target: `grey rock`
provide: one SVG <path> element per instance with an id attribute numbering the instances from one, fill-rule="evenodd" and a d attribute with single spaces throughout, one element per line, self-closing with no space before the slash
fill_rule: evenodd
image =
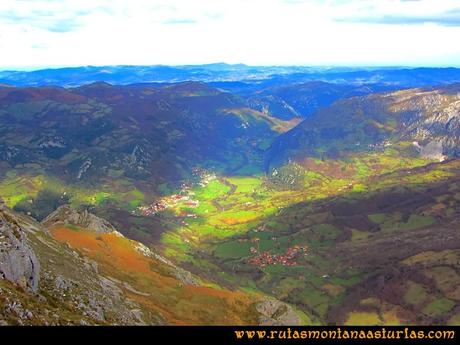
<path id="1" fill-rule="evenodd" d="M 439 160 L 441 161 L 445 159 L 445 157 L 443 154 L 443 144 L 441 141 L 437 141 L 433 140 L 433 141 L 429 142 L 426 146 L 422 147 L 420 153 L 422 157 L 430 159 Z"/>
<path id="2" fill-rule="evenodd" d="M 265 326 L 284 325 L 300 325 L 301 323 L 300 317 L 296 314 L 292 307 L 285 303 L 275 299 L 267 299 L 256 304 L 256 310 L 260 313 L 259 320 L 259 325 Z"/>
<path id="3" fill-rule="evenodd" d="M 39 284 L 40 265 L 34 252 L 28 245 L 25 231 L 21 227 L 14 217 L 0 209 L 0 277 L 10 281 L 34 293 L 38 292 Z"/>
<path id="4" fill-rule="evenodd" d="M 100 233 L 108 233 L 116 231 L 116 230 L 109 222 L 94 215 L 90 213 L 86 210 L 78 210 L 74 209 L 67 205 L 65 205 L 60 207 L 45 218 L 42 223 L 47 226 L 51 226 L 61 224 L 70 224 L 82 227 L 95 232 Z"/>
<path id="5" fill-rule="evenodd" d="M 198 280 L 193 276 L 191 272 L 185 270 L 177 266 L 173 266 L 173 272 L 172 272 L 176 279 L 180 281 L 185 285 L 189 285 L 198 286 L 199 284 Z"/>
<path id="6" fill-rule="evenodd" d="M 72 282 L 68 280 L 61 276 L 57 276 L 54 281 L 55 287 L 56 289 L 61 291 L 64 292 L 70 290 L 73 286 Z"/>

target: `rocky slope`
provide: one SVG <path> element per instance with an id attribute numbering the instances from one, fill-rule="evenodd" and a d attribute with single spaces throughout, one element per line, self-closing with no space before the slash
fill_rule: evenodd
<path id="1" fill-rule="evenodd" d="M 214 287 L 155 253 L 140 243 L 125 238 L 107 222 L 87 212 L 72 210 L 64 205 L 44 221 L 45 226 L 28 217 L 17 214 L 2 206 L 0 213 L 0 324 L 13 325 L 121 324 L 125 325 L 192 324 L 258 324 L 300 323 L 300 319 L 290 306 L 275 300 L 276 307 L 271 315 L 269 307 L 263 307 L 268 299 L 262 295 L 249 295 L 240 291 Z"/>
<path id="2" fill-rule="evenodd" d="M 96 263 L 80 255 L 69 247 L 54 240 L 46 229 L 31 219 L 14 213 L 5 208 L 1 208 L 0 215 L 2 222 L 2 235 L 10 238 L 20 236 L 22 253 L 18 253 L 18 249 L 3 247 L 0 262 L 0 268 L 3 278 L 0 282 L 0 288 L 2 292 L 0 299 L 0 319 L 3 324 L 40 324 L 44 325 L 63 324 L 103 324 L 107 323 L 122 324 L 141 324 L 147 322 L 158 323 L 162 320 L 154 315 L 148 315 L 140 312 L 140 307 L 134 302 L 128 299 L 121 289 L 113 281 L 99 274 Z M 23 259 L 15 262 L 7 261 L 14 255 L 22 255 Z M 14 276 L 8 273 L 14 271 Z"/>

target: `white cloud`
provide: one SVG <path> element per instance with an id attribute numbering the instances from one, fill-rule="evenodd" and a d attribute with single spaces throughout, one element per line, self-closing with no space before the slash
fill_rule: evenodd
<path id="1" fill-rule="evenodd" d="M 458 0 L 357 0 L 168 0 L 1 0 L 0 5 L 0 49 L 2 53 L 0 64 L 4 66 L 39 66 L 131 64 L 191 64 L 223 61 L 233 63 L 261 64 L 366 65 L 458 65 L 460 60 L 460 46 L 455 43 L 460 35 L 460 27 L 448 15 L 457 9 Z"/>
<path id="2" fill-rule="evenodd" d="M 356 22 L 396 24 L 412 24 L 435 23 L 439 25 L 452 26 L 460 26 L 460 5 L 458 0 L 388 0 L 384 1 L 370 0 L 361 0 L 359 1 L 343 1 L 339 3 L 332 1 L 328 3 L 331 7 L 330 10 L 336 20 L 343 21 Z"/>

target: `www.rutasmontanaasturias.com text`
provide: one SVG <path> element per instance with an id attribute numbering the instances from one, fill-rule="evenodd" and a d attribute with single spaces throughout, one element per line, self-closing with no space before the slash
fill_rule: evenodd
<path id="1" fill-rule="evenodd" d="M 409 340 L 430 339 L 455 339 L 456 335 L 455 330 L 437 330 L 433 329 L 421 330 L 419 329 L 415 330 L 407 327 L 402 329 L 387 329 L 383 327 L 375 329 L 344 329 L 339 327 L 331 330 L 302 330 L 292 329 L 288 327 L 284 330 L 235 330 L 234 332 L 236 339 L 405 339 Z"/>

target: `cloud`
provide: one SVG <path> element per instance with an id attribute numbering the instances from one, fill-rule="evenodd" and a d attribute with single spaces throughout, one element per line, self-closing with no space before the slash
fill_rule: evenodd
<path id="1" fill-rule="evenodd" d="M 3 66 L 32 65 L 46 65 L 169 64 L 188 64 L 220 61 L 251 64 L 382 65 L 458 64 L 460 60 L 460 46 L 453 44 L 460 36 L 458 0 L 224 0 L 0 0 L 0 48 Z"/>
<path id="2" fill-rule="evenodd" d="M 334 18 L 337 22 L 354 22 L 396 25 L 417 25 L 429 23 L 444 26 L 460 26 L 460 7 L 437 14 L 431 14 L 414 15 L 402 13 L 400 14 L 385 14 L 381 15 L 377 13 L 374 13 L 370 15 L 338 18 Z M 400 0 L 404 2 L 420 2 L 423 0 Z"/>
<path id="3" fill-rule="evenodd" d="M 82 25 L 80 21 L 82 17 L 91 13 L 90 9 L 85 9 L 84 7 L 78 8 L 73 7 L 67 8 L 63 5 L 64 1 L 60 3 L 55 0 L 38 0 L 33 2 L 28 0 L 19 0 L 16 4 L 10 0 L 2 0 L 0 7 L 0 24 L 21 26 L 30 29 L 37 29 L 44 30 L 56 33 L 65 33 L 76 30 Z"/>
<path id="4" fill-rule="evenodd" d="M 0 23 L 13 24 L 26 24 L 34 27 L 56 31 L 67 32 L 66 27 L 59 31 L 58 26 L 68 22 L 68 30 L 75 29 L 85 24 L 85 17 L 94 17 L 100 14 L 110 15 L 116 20 L 135 17 L 141 20 L 149 19 L 153 22 L 169 24 L 180 24 L 197 22 L 221 18 L 223 10 L 231 5 L 230 0 L 131 0 L 11 0 L 0 0 Z"/>
<path id="5" fill-rule="evenodd" d="M 398 25 L 422 25 L 428 23 L 444 26 L 460 26 L 460 6 L 458 0 L 281 0 L 282 3 L 288 6 L 295 6 L 300 10 L 315 7 L 319 10 L 324 18 L 328 18 L 337 22 L 348 23 L 362 23 L 375 24 Z"/>
<path id="6" fill-rule="evenodd" d="M 422 25 L 428 23 L 444 26 L 460 26 L 460 8 L 458 0 L 363 0 L 359 1 L 345 0 L 312 0 L 326 9 L 334 21 L 345 23 L 362 23 L 375 24 L 398 25 Z M 286 1 L 303 1 L 301 0 L 283 0 Z"/>
<path id="7" fill-rule="evenodd" d="M 162 23 L 167 24 L 174 24 L 172 25 L 179 24 L 193 24 L 197 23 L 197 21 L 193 19 L 187 18 L 176 18 L 174 19 L 169 19 L 162 22 Z"/>

